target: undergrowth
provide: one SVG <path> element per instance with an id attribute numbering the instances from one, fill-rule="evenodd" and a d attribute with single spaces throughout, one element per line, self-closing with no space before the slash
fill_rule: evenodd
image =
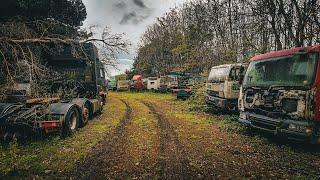
<path id="1" fill-rule="evenodd" d="M 195 85 L 193 89 L 193 94 L 186 102 L 185 101 L 186 105 L 190 111 L 207 112 L 209 109 L 206 104 L 205 102 L 206 96 L 206 88 L 205 84 L 201 83 L 202 84 Z"/>

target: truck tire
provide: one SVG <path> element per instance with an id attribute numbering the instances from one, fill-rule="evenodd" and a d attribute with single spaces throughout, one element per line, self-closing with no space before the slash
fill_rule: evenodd
<path id="1" fill-rule="evenodd" d="M 75 133 L 78 130 L 80 118 L 80 114 L 77 108 L 75 107 L 71 107 L 65 117 L 65 120 L 63 124 L 62 131 L 62 137 L 66 137 L 71 135 Z"/>
<path id="2" fill-rule="evenodd" d="M 99 110 L 97 112 L 98 114 L 102 114 L 104 105 L 103 104 L 103 100 L 100 96 L 99 99 Z"/>
<path id="3" fill-rule="evenodd" d="M 90 102 L 86 102 L 83 106 L 82 111 L 82 118 L 80 120 L 79 127 L 81 128 L 87 125 L 89 121 L 92 117 L 91 106 L 89 103 Z"/>

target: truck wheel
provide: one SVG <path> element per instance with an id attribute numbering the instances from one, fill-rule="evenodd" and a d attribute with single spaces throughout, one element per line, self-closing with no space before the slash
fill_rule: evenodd
<path id="1" fill-rule="evenodd" d="M 99 98 L 99 108 L 97 112 L 95 113 L 99 114 L 102 114 L 103 108 L 104 107 L 103 100 L 100 96 Z"/>
<path id="2" fill-rule="evenodd" d="M 62 128 L 62 137 L 66 137 L 71 135 L 76 132 L 79 126 L 80 114 L 76 107 L 71 107 L 66 116 L 64 124 Z"/>
<path id="3" fill-rule="evenodd" d="M 86 103 L 83 108 L 82 111 L 82 116 L 81 120 L 79 124 L 80 129 L 81 128 L 87 125 L 88 122 L 91 117 L 91 113 L 90 110 L 91 112 L 90 105 L 87 103 Z"/>

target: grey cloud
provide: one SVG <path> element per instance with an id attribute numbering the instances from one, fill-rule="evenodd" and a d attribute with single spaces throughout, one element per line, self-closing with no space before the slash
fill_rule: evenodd
<path id="1" fill-rule="evenodd" d="M 123 2 L 119 2 L 114 5 L 116 7 L 120 9 L 124 9 L 128 6 L 127 5 L 126 3 L 122 1 Z"/>
<path id="2" fill-rule="evenodd" d="M 140 7 L 141 8 L 147 8 L 145 4 L 142 0 L 133 0 L 134 4 Z"/>
<path id="3" fill-rule="evenodd" d="M 124 53 L 120 53 L 116 56 L 120 59 L 133 59 L 136 55 L 136 51 L 142 35 L 147 27 L 148 26 L 155 22 L 157 17 L 161 16 L 171 8 L 175 7 L 176 4 L 180 4 L 190 0 L 141 0 L 146 8 L 144 8 L 138 5 L 137 1 L 133 0 L 83 0 L 87 8 L 88 13 L 88 17 L 84 24 L 83 28 L 88 28 L 93 25 L 101 25 L 96 30 L 95 38 L 99 38 L 102 33 L 105 26 L 109 26 L 113 33 L 124 33 L 126 34 L 125 38 L 129 40 L 132 45 L 128 50 L 129 54 Z M 120 70 L 126 63 L 121 61 L 119 66 Z M 111 72 L 111 74 L 117 74 L 117 72 Z"/>
<path id="4" fill-rule="evenodd" d="M 123 16 L 123 17 L 119 23 L 120 24 L 128 24 L 130 20 L 138 18 L 137 17 L 137 16 L 136 12 L 132 12 L 128 13 L 125 13 Z"/>
<path id="5" fill-rule="evenodd" d="M 126 12 L 123 16 L 120 22 L 118 23 L 121 25 L 131 24 L 136 25 L 148 18 L 150 14 L 147 12 L 143 14 L 138 14 L 137 12 L 133 11 L 131 12 L 127 13 Z"/>
<path id="6" fill-rule="evenodd" d="M 143 0 L 135 0 L 125 1 L 123 0 L 119 2 L 113 4 L 113 7 L 117 10 L 113 11 L 118 14 L 119 18 L 120 16 L 122 18 L 118 21 L 120 25 L 126 25 L 130 24 L 133 25 L 137 25 L 146 19 L 151 15 L 153 10 L 147 7 L 147 6 Z"/>

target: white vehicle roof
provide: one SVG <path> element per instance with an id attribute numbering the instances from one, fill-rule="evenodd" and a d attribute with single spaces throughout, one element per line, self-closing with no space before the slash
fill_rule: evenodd
<path id="1" fill-rule="evenodd" d="M 149 80 L 155 81 L 160 78 L 154 77 L 148 77 L 148 81 Z"/>
<path id="2" fill-rule="evenodd" d="M 236 66 L 242 66 L 245 64 L 238 63 L 236 64 L 228 64 L 220 65 L 212 67 L 212 69 L 225 68 L 230 68 Z"/>
<path id="3" fill-rule="evenodd" d="M 234 67 L 246 66 L 247 65 L 243 64 L 237 63 L 239 64 L 226 64 L 212 67 L 212 68 L 209 75 L 208 79 L 209 83 L 211 81 L 219 82 L 224 81 L 229 77 L 231 69 Z"/>

